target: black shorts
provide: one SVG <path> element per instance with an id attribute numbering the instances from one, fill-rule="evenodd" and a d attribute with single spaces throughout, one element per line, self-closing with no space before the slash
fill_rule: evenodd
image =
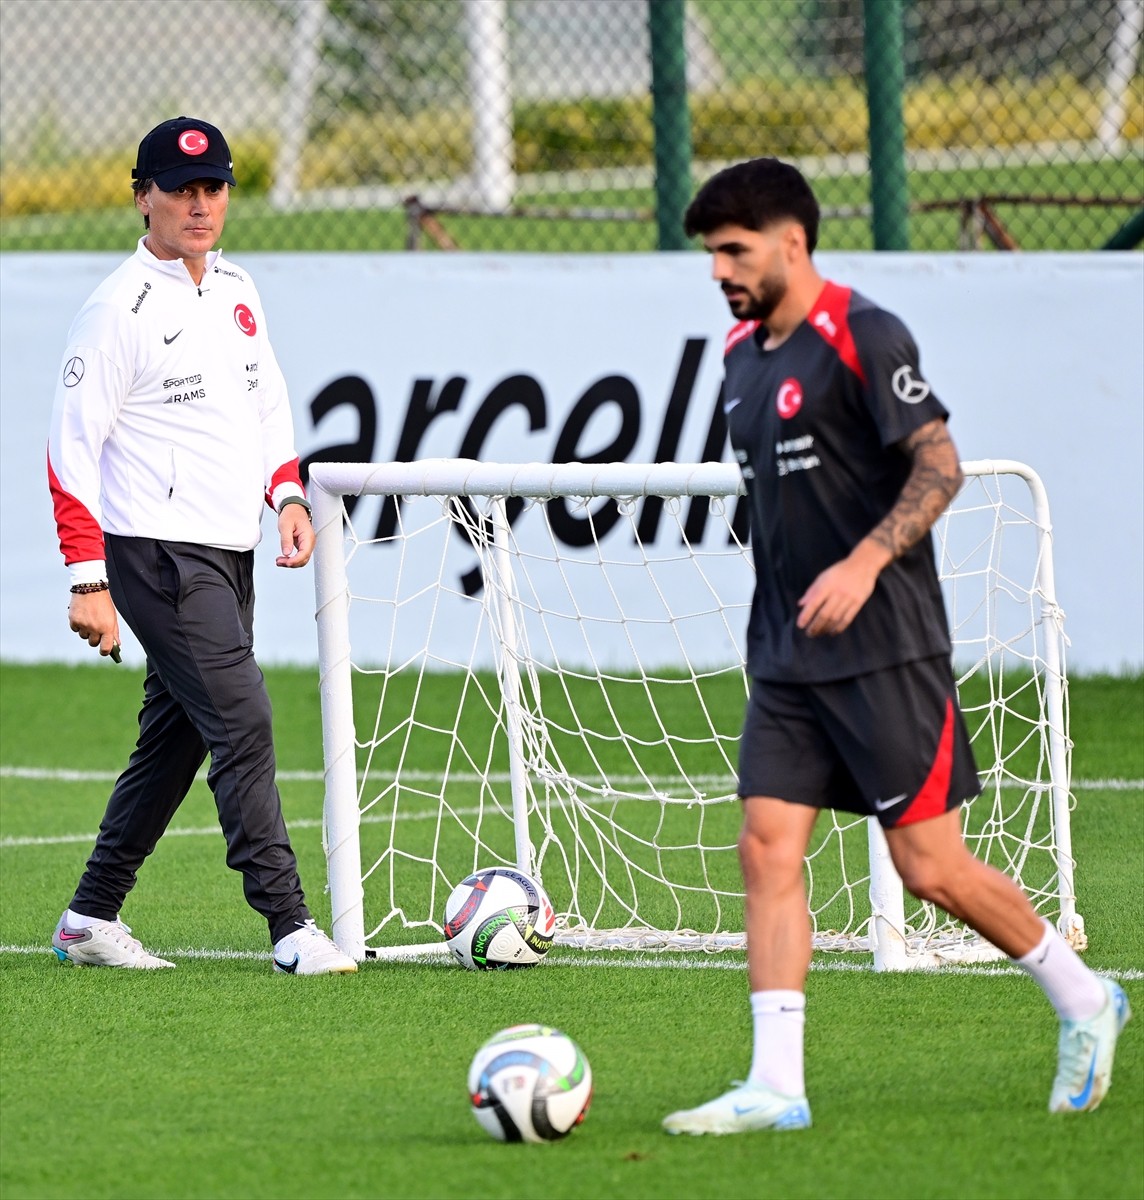
<path id="1" fill-rule="evenodd" d="M 873 816 L 887 829 L 941 815 L 982 790 L 947 657 L 912 662 L 843 680 L 817 684 L 781 684 L 753 679 L 740 744 L 738 795 L 773 797 L 800 804 Z"/>

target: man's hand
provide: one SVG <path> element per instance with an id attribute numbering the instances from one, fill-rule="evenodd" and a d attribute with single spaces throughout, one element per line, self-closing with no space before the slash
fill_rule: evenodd
<path id="1" fill-rule="evenodd" d="M 113 656 L 117 659 L 120 643 L 118 617 L 108 589 L 84 594 L 73 593 L 70 598 L 68 613 L 70 628 L 93 647 L 97 647 L 101 656 Z"/>
<path id="2" fill-rule="evenodd" d="M 839 634 L 849 627 L 873 591 L 880 572 L 890 560 L 888 552 L 871 538 L 861 541 L 846 558 L 821 572 L 797 603 L 801 609 L 795 625 L 811 637 Z"/>
<path id="3" fill-rule="evenodd" d="M 276 565 L 282 567 L 297 568 L 305 566 L 312 555 L 315 543 L 315 535 L 309 514 L 303 505 L 295 503 L 286 503 L 282 508 L 278 518 L 278 529 L 280 537 L 281 554 L 276 560 Z"/>

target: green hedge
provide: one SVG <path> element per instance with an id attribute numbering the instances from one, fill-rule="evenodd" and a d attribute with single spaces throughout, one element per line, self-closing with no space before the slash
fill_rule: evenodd
<path id="1" fill-rule="evenodd" d="M 132 206 L 131 172 L 135 162 L 135 153 L 133 149 L 109 156 L 78 158 L 48 167 L 25 168 L 6 164 L 0 171 L 0 216 L 79 211 Z M 230 143 L 242 189 L 258 193 L 267 191 L 273 179 L 276 146 L 272 139 L 237 138 Z"/>
<path id="2" fill-rule="evenodd" d="M 844 79 L 785 82 L 757 79 L 717 93 L 695 93 L 691 98 L 693 153 L 699 161 L 731 160 L 763 154 L 798 156 L 851 153 L 867 148 L 867 111 L 861 80 Z M 1090 141 L 1095 136 L 1102 100 L 1101 92 L 1069 76 L 986 83 L 972 76 L 950 83 L 922 83 L 909 87 L 905 99 L 906 140 L 911 149 L 969 148 L 979 150 L 1041 142 Z M 471 113 L 437 108 L 410 117 L 391 114 L 351 114 L 304 150 L 300 185 L 305 189 L 369 185 L 454 177 L 471 169 Z M 649 166 L 654 162 L 651 99 L 641 96 L 627 99 L 591 99 L 517 103 L 514 110 L 515 160 L 518 173 Z M 119 206 L 130 202 L 130 153 L 111 158 L 79 159 L 49 168 L 25 168 L 9 163 L 0 170 L 0 213 L 6 216 Z M 273 136 L 238 138 L 232 143 L 243 193 L 264 193 L 272 182 L 276 148 Z M 1123 136 L 1133 140 L 1144 137 L 1144 77 L 1135 77 Z M 964 165 L 976 165 L 970 153 Z"/>

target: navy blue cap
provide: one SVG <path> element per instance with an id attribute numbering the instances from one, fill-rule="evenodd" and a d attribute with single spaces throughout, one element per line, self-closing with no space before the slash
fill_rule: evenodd
<path id="1" fill-rule="evenodd" d="M 132 178 L 137 181 L 152 178 L 161 190 L 172 191 L 195 179 L 216 179 L 235 186 L 231 155 L 224 137 L 214 125 L 198 119 L 181 116 L 162 123 L 146 134 L 139 145 L 136 165 L 132 171 Z"/>

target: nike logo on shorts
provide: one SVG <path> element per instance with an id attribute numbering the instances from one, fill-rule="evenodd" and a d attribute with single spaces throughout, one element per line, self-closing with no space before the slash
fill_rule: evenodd
<path id="1" fill-rule="evenodd" d="M 884 811 L 893 807 L 907 799 L 907 794 L 903 793 L 886 800 L 876 799 L 873 801 L 876 811 Z"/>

